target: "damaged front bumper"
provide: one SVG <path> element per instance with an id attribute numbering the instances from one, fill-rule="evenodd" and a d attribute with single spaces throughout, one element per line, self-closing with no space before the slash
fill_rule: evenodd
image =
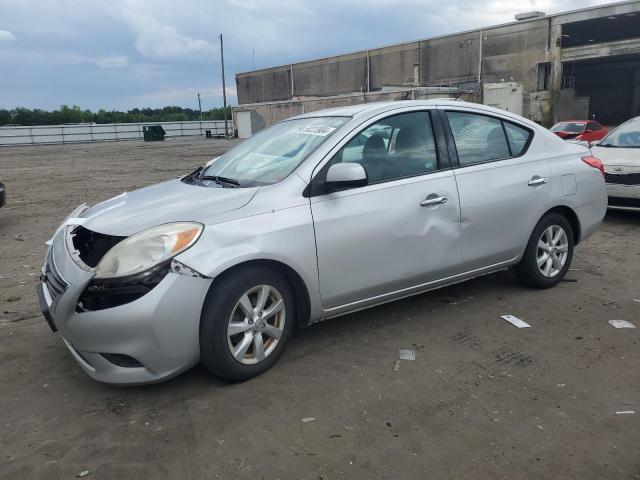
<path id="1" fill-rule="evenodd" d="M 161 280 L 139 298 L 121 305 L 87 311 L 79 301 L 93 280 L 93 270 L 82 268 L 72 257 L 67 247 L 67 228 L 60 228 L 52 239 L 43 269 L 42 283 L 37 287 L 42 311 L 52 329 L 59 331 L 68 349 L 84 370 L 95 380 L 112 384 L 140 384 L 158 382 L 174 376 L 199 362 L 199 328 L 201 309 L 212 280 L 174 261 Z"/>

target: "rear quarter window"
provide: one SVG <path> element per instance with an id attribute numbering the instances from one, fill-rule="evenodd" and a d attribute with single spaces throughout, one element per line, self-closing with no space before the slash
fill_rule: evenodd
<path id="1" fill-rule="evenodd" d="M 518 156 L 522 154 L 528 145 L 532 133 L 526 129 L 518 126 L 509 122 L 503 122 L 511 151 L 512 156 Z"/>

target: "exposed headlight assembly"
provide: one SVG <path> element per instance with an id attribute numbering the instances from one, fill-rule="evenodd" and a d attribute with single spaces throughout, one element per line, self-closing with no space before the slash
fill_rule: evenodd
<path id="1" fill-rule="evenodd" d="M 94 278 L 99 279 L 121 277 L 133 275 L 148 269 L 168 260 L 192 246 L 201 235 L 203 228 L 201 224 L 193 222 L 175 222 L 153 227 L 138 233 L 118 243 L 107 252 L 98 264 L 95 270 L 96 274 Z"/>
<path id="2" fill-rule="evenodd" d="M 125 239 L 113 246 L 102 258 L 95 269 L 96 274 L 79 297 L 76 308 L 77 312 L 95 311 L 120 306 L 134 301 L 145 295 L 161 282 L 171 269 L 172 258 L 194 244 L 198 239 L 203 229 L 201 224 L 189 222 L 182 222 L 162 225 L 148 229 Z"/>

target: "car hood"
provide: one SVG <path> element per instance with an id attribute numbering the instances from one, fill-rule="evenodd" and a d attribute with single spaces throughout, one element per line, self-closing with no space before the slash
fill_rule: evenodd
<path id="1" fill-rule="evenodd" d="M 628 148 L 602 147 L 595 145 L 592 149 L 593 155 L 600 159 L 605 166 L 631 166 L 640 167 L 640 148 Z"/>
<path id="2" fill-rule="evenodd" d="M 86 218 L 82 224 L 86 229 L 105 234 L 119 236 L 129 236 L 145 229 L 161 224 L 178 221 L 195 221 L 205 224 L 212 223 L 217 215 L 241 208 L 249 202 L 260 188 L 226 188 L 208 187 L 184 183 L 179 178 L 122 194 L 83 211 L 80 218 Z"/>

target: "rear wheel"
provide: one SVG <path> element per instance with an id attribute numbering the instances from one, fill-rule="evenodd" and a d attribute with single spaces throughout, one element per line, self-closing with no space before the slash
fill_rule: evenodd
<path id="1" fill-rule="evenodd" d="M 213 373 L 230 381 L 243 381 L 263 373 L 277 362 L 294 328 L 295 320 L 295 305 L 293 291 L 286 278 L 278 272 L 264 267 L 249 267 L 232 273 L 220 279 L 214 284 L 207 297 L 201 318 L 200 333 L 201 362 Z"/>
<path id="2" fill-rule="evenodd" d="M 569 268 L 573 257 L 574 245 L 573 231 L 567 219 L 559 213 L 550 213 L 541 219 L 532 234 L 520 263 L 514 269 L 516 274 L 522 283 L 530 287 L 540 289 L 553 287 L 562 280 Z"/>

